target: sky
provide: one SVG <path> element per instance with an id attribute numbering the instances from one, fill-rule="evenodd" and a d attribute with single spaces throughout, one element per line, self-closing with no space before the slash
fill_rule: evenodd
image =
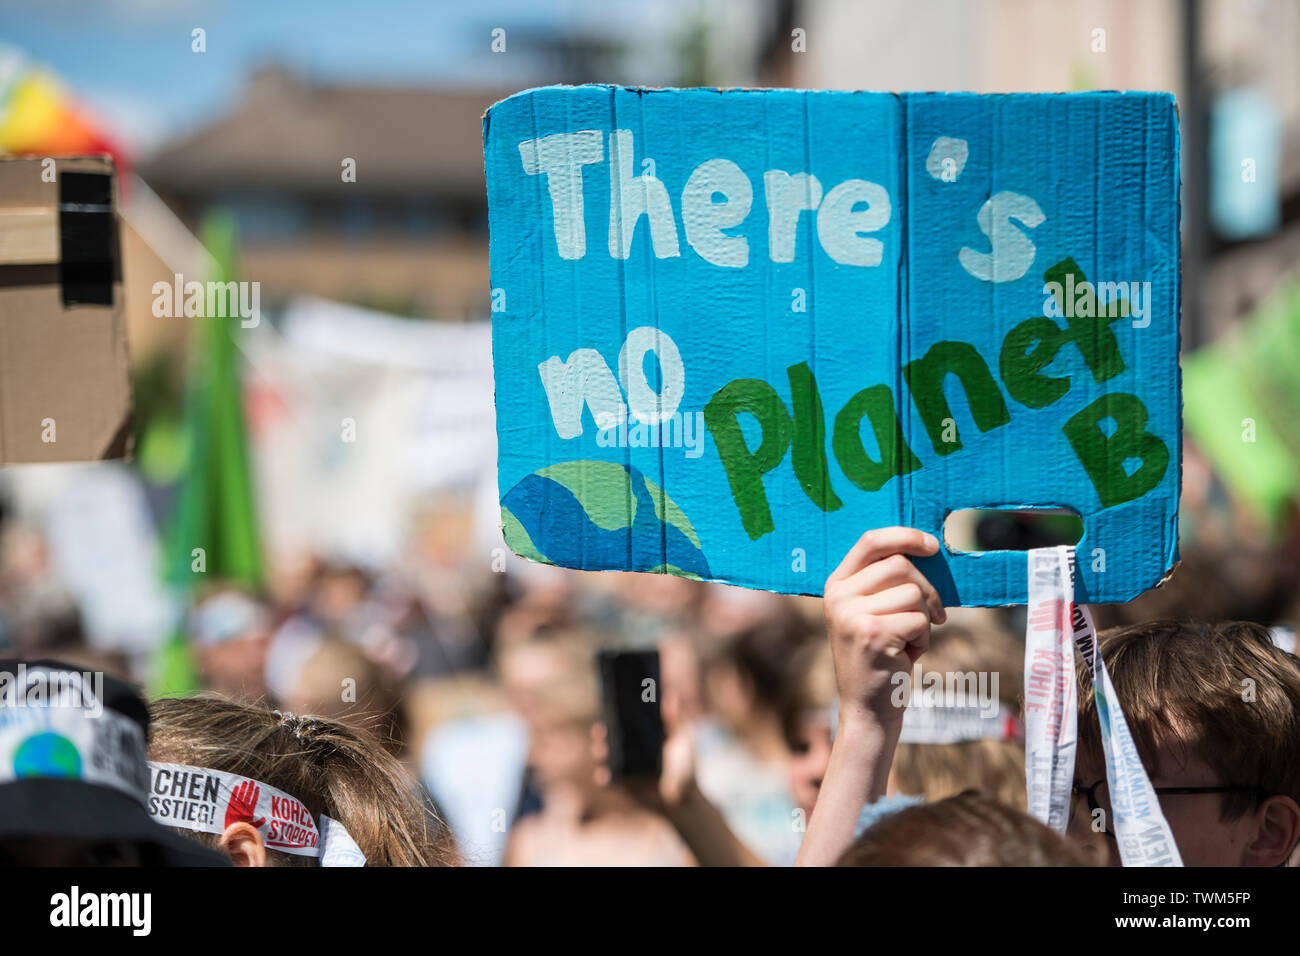
<path id="1" fill-rule="evenodd" d="M 551 30 L 599 33 L 629 39 L 668 34 L 702 0 L 674 0 L 644 5 L 631 0 L 546 0 L 298 0 L 0 0 L 0 41 L 22 49 L 27 56 L 52 68 L 81 101 L 136 152 L 146 152 L 166 139 L 206 123 L 236 100 L 250 71 L 269 62 L 286 65 L 314 79 L 363 83 L 422 83 L 522 87 L 546 81 L 526 55 L 510 56 L 510 31 Z M 649 83 L 665 64 L 655 60 L 655 44 L 641 43 L 640 81 Z M 493 27 L 506 28 L 507 56 L 491 53 Z M 205 29 L 206 53 L 192 52 L 192 29 Z"/>

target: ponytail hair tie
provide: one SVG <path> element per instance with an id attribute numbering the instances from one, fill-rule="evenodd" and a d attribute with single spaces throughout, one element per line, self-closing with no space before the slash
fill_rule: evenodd
<path id="1" fill-rule="evenodd" d="M 288 711 L 274 710 L 275 715 L 280 718 L 281 725 L 290 729 L 296 738 L 301 739 L 304 733 L 312 730 L 317 721 L 310 717 L 300 717 Z"/>

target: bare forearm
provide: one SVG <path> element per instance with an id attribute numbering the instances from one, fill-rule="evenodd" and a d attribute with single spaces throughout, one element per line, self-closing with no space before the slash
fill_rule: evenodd
<path id="1" fill-rule="evenodd" d="M 796 861 L 799 866 L 832 866 L 852 843 L 863 806 L 884 796 L 899 732 L 897 721 L 885 724 L 869 716 L 842 720 L 809 826 Z"/>
<path id="2" fill-rule="evenodd" d="M 692 785 L 679 803 L 667 810 L 668 818 L 701 866 L 763 866 L 768 865 L 747 847 L 732 831 L 720 811 L 696 786 Z"/>

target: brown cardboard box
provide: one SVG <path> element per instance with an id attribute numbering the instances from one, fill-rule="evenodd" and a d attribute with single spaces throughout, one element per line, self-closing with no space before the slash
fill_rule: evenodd
<path id="1" fill-rule="evenodd" d="M 0 464 L 125 458 L 131 447 L 131 402 L 118 235 L 116 174 L 108 157 L 0 159 Z"/>

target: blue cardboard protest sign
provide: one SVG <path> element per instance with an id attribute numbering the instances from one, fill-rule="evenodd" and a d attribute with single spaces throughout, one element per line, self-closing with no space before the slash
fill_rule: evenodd
<path id="1" fill-rule="evenodd" d="M 502 521 L 507 542 L 518 554 L 568 567 L 666 572 L 791 593 L 815 594 L 859 534 L 870 528 L 903 523 L 941 535 L 947 514 L 966 508 L 1069 508 L 1083 517 L 1077 589 L 1080 602 L 1126 601 L 1157 583 L 1174 563 L 1180 478 L 1178 137 L 1173 97 L 1155 92 L 1002 95 L 632 89 L 587 85 L 526 90 L 493 106 L 484 117 Z M 1025 552 L 960 553 L 946 548 L 919 564 L 949 606 L 1025 603 L 1027 573 Z"/>

